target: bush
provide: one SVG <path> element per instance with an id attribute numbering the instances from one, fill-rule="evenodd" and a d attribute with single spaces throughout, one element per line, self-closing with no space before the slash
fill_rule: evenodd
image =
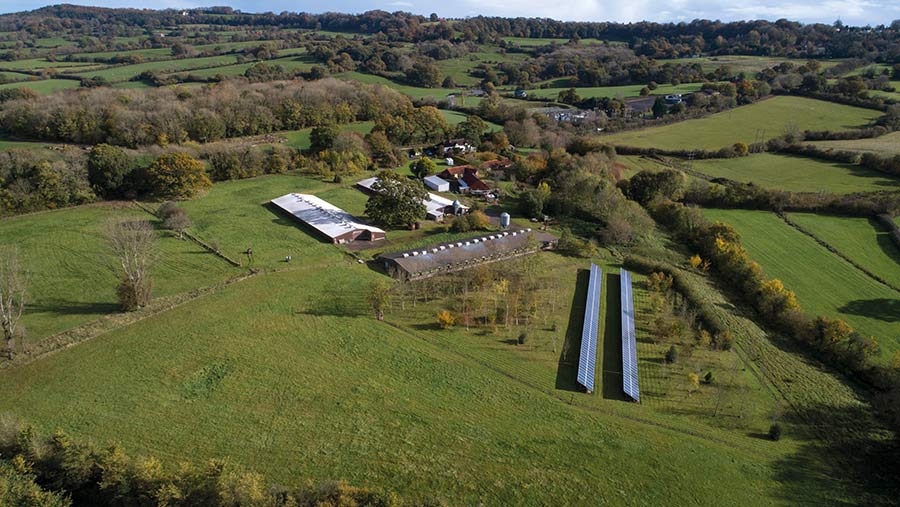
<path id="1" fill-rule="evenodd" d="M 527 333 L 523 332 L 518 336 L 517 343 L 520 345 L 525 344 L 527 340 Z"/>
<path id="2" fill-rule="evenodd" d="M 774 441 L 780 440 L 782 433 L 782 426 L 778 423 L 773 423 L 770 427 L 768 433 L 769 438 Z"/>
<path id="3" fill-rule="evenodd" d="M 666 363 L 671 364 L 677 362 L 679 356 L 678 351 L 673 344 L 666 353 L 665 358 Z"/>
<path id="4" fill-rule="evenodd" d="M 439 324 L 442 329 L 447 329 L 456 325 L 456 318 L 449 310 L 443 310 L 438 313 L 437 318 Z"/>

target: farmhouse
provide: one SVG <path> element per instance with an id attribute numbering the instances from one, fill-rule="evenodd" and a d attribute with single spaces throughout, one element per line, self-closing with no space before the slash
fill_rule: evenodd
<path id="1" fill-rule="evenodd" d="M 469 207 L 462 204 L 457 200 L 453 201 L 433 193 L 428 193 L 426 198 L 423 202 L 427 211 L 427 218 L 438 222 L 443 221 L 444 216 L 449 215 L 463 215 L 469 211 Z M 357 182 L 356 186 L 366 193 L 371 194 L 377 192 L 373 187 L 378 178 L 372 177 Z M 449 186 L 448 182 L 441 180 L 445 183 Z"/>
<path id="2" fill-rule="evenodd" d="M 455 183 L 454 190 L 464 194 L 485 195 L 491 192 L 491 187 L 478 177 L 478 169 L 471 165 L 449 167 L 437 175 L 444 180 L 448 180 Z"/>
<path id="3" fill-rule="evenodd" d="M 544 233 L 535 232 L 530 229 L 518 229 L 520 230 L 502 232 L 468 240 L 441 244 L 426 248 L 381 255 L 378 259 L 390 275 L 401 280 L 412 280 L 426 278 L 439 274 L 458 271 L 483 264 L 534 253 L 542 249 L 554 249 L 558 241 L 554 236 Z"/>
<path id="4" fill-rule="evenodd" d="M 379 228 L 364 224 L 348 213 L 325 201 L 313 195 L 291 193 L 272 200 L 271 203 L 305 224 L 315 229 L 328 238 L 335 244 L 342 244 L 360 240 L 376 241 L 385 239 L 385 231 Z"/>

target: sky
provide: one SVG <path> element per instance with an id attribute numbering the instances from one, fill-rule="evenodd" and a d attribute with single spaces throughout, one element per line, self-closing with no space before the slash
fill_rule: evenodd
<path id="1" fill-rule="evenodd" d="M 637 21 L 688 21 L 700 18 L 727 21 L 753 19 L 765 19 L 774 20 L 782 18 L 809 23 L 816 22 L 831 23 L 838 19 L 848 25 L 887 24 L 900 17 L 900 0 L 623 0 L 567 0 L 561 1 L 531 0 L 320 0 L 157 0 L 150 2 L 142 0 L 0 0 L 0 13 L 28 10 L 56 3 L 65 3 L 111 7 L 185 8 L 216 5 L 227 5 L 245 12 L 288 11 L 316 13 L 326 11 L 357 13 L 375 9 L 394 11 L 400 10 L 427 15 L 433 12 L 441 16 L 459 18 L 477 15 L 494 15 L 508 17 L 547 17 L 563 20 L 632 22 Z"/>

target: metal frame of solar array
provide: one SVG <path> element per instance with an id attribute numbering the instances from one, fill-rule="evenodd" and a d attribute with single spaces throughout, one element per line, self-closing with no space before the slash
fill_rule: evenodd
<path id="1" fill-rule="evenodd" d="M 593 392 L 595 383 L 595 373 L 599 311 L 602 270 L 592 262 L 590 270 L 590 276 L 587 293 L 580 354 L 579 358 L 577 380 L 589 392 Z"/>
<path id="2" fill-rule="evenodd" d="M 632 285 L 630 273 L 623 268 L 620 270 L 621 300 L 622 350 L 623 376 L 623 391 L 636 402 L 640 402 L 640 397 L 638 381 L 638 370 L 636 352 L 636 342 Z"/>

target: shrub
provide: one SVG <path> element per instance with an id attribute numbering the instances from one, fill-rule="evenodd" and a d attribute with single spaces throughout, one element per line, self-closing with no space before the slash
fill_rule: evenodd
<path id="1" fill-rule="evenodd" d="M 665 358 L 666 363 L 671 364 L 677 362 L 678 358 L 678 351 L 673 344 L 666 353 Z"/>
<path id="2" fill-rule="evenodd" d="M 770 427 L 768 433 L 769 438 L 774 441 L 780 440 L 782 433 L 782 426 L 778 423 L 773 423 Z"/>
<path id="3" fill-rule="evenodd" d="M 443 310 L 438 313 L 437 318 L 439 324 L 442 329 L 447 329 L 456 325 L 456 318 L 449 310 Z"/>
<path id="4" fill-rule="evenodd" d="M 517 343 L 520 345 L 525 344 L 527 340 L 527 333 L 523 332 L 518 336 Z"/>

